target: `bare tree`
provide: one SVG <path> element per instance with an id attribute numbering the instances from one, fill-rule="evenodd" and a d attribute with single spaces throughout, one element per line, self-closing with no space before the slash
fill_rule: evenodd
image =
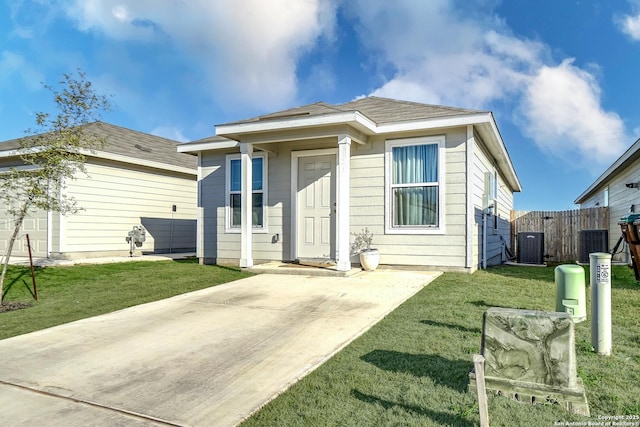
<path id="1" fill-rule="evenodd" d="M 43 85 L 51 92 L 58 114 L 36 113 L 36 128 L 27 130 L 25 137 L 21 139 L 18 151 L 22 164 L 0 174 L 0 205 L 5 205 L 9 215 L 13 220 L 13 231 L 3 258 L 2 272 L 0 276 L 0 304 L 4 299 L 4 282 L 10 258 L 24 220 L 32 211 L 40 209 L 65 214 L 75 214 L 80 208 L 74 198 L 65 193 L 64 189 L 67 181 L 75 179 L 80 172 L 86 174 L 85 166 L 86 154 L 99 147 L 105 142 L 92 133 L 84 131 L 87 125 L 99 120 L 102 112 L 111 110 L 111 104 L 108 97 L 97 93 L 82 71 L 78 70 L 75 74 L 64 74 L 57 87 Z"/>

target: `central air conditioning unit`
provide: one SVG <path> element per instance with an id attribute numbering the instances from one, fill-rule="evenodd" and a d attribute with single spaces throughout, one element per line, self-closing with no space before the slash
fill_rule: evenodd
<path id="1" fill-rule="evenodd" d="M 604 229 L 600 230 L 581 230 L 579 236 L 579 262 L 585 264 L 590 264 L 590 259 L 589 254 L 598 252 L 603 253 L 608 253 L 608 230 Z"/>
<path id="2" fill-rule="evenodd" d="M 544 264 L 544 232 L 518 232 L 518 245 L 517 262 L 525 264 L 535 264 L 540 265 Z"/>

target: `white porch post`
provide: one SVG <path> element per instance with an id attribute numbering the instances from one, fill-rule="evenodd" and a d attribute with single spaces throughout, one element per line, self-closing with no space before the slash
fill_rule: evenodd
<path id="1" fill-rule="evenodd" d="M 240 267 L 253 267 L 252 248 L 252 233 L 253 229 L 252 218 L 252 168 L 253 144 L 240 143 L 241 155 L 241 246 Z"/>
<path id="2" fill-rule="evenodd" d="M 350 153 L 351 137 L 348 135 L 338 135 L 338 142 L 337 176 L 336 185 L 336 239 L 337 243 L 336 252 L 337 271 L 349 271 L 351 268 L 350 255 L 350 244 L 349 240 L 350 234 Z"/>

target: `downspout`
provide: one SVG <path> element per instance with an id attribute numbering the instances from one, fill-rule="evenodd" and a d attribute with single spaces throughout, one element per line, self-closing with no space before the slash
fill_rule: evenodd
<path id="1" fill-rule="evenodd" d="M 490 206 L 483 210 L 482 216 L 483 218 L 483 233 L 482 256 L 482 269 L 487 269 L 487 254 L 488 250 L 487 233 L 487 217 L 492 214 L 493 206 Z"/>
<path id="2" fill-rule="evenodd" d="M 466 215 L 465 219 L 466 229 L 465 268 L 472 271 L 476 268 L 478 264 L 474 257 L 474 250 L 477 244 L 476 234 L 478 228 L 476 222 L 474 199 L 475 180 L 474 177 L 474 146 L 475 142 L 474 135 L 474 129 L 473 125 L 468 125 L 466 139 L 466 191 Z"/>
<path id="3" fill-rule="evenodd" d="M 482 248 L 481 263 L 482 269 L 486 269 L 487 265 L 486 266 L 487 260 L 486 261 L 487 245 L 487 214 L 486 210 L 483 210 L 482 216 L 483 220 L 483 241 Z"/>
<path id="4" fill-rule="evenodd" d="M 47 209 L 47 224 L 46 237 L 47 241 L 46 248 L 46 259 L 50 258 L 53 248 L 52 240 L 53 234 L 52 225 L 53 227 L 53 213 L 51 209 Z M 51 196 L 51 187 L 50 182 L 48 182 L 47 189 L 47 197 L 50 198 Z"/>
<path id="5" fill-rule="evenodd" d="M 204 227 L 204 215 L 203 200 L 202 181 L 203 177 L 202 168 L 202 150 L 198 154 L 197 177 L 197 205 L 196 232 L 196 256 L 199 260 L 200 264 L 205 264 Z"/>

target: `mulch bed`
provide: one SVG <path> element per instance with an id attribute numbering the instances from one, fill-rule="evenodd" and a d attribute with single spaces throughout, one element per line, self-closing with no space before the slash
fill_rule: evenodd
<path id="1" fill-rule="evenodd" d="M 17 302 L 4 302 L 0 304 L 0 313 L 18 310 L 30 307 L 33 305 L 29 303 Z"/>

